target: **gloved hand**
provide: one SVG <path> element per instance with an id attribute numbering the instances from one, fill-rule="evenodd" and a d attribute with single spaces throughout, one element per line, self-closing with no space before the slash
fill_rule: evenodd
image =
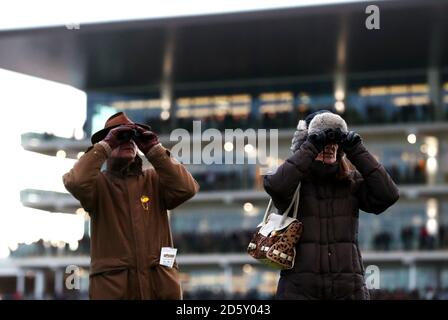
<path id="1" fill-rule="evenodd" d="M 304 139 L 303 135 L 297 130 L 296 130 L 291 141 L 291 145 L 290 149 L 294 154 L 300 147 L 300 146 L 306 138 L 306 134 Z"/>
<path id="2" fill-rule="evenodd" d="M 317 152 L 321 152 L 324 148 L 325 147 L 327 138 L 326 137 L 326 133 L 323 131 L 318 131 L 320 132 L 313 133 L 309 135 L 308 134 L 307 141 L 308 141 L 312 143 L 314 147 L 319 151 Z"/>
<path id="3" fill-rule="evenodd" d="M 349 131 L 342 140 L 341 143 L 341 148 L 342 146 L 344 152 L 347 154 L 355 150 L 358 145 L 362 143 L 362 141 L 361 136 L 357 133 L 353 131 Z"/>
<path id="4" fill-rule="evenodd" d="M 120 139 L 120 136 L 125 132 L 132 132 L 134 126 L 130 125 L 121 125 L 121 126 L 111 129 L 103 140 L 105 142 L 110 146 L 112 150 L 119 146 L 120 144 L 124 142 L 124 141 Z"/>
<path id="5" fill-rule="evenodd" d="M 143 127 L 135 126 L 135 129 L 140 133 L 139 137 L 134 139 L 139 149 L 146 155 L 152 147 L 158 144 L 159 144 L 158 136 L 153 132 L 142 128 Z"/>

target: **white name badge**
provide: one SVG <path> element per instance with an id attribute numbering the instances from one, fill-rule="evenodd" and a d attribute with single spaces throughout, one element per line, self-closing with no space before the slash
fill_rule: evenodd
<path id="1" fill-rule="evenodd" d="M 163 265 L 172 268 L 177 254 L 177 249 L 175 248 L 167 247 L 163 247 L 161 248 L 160 265 Z"/>

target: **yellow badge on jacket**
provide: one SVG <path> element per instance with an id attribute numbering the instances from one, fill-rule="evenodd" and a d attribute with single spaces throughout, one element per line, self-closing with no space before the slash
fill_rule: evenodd
<path id="1" fill-rule="evenodd" d="M 142 206 L 144 210 L 149 211 L 149 206 L 150 198 L 148 196 L 144 195 L 142 195 L 140 199 Z"/>

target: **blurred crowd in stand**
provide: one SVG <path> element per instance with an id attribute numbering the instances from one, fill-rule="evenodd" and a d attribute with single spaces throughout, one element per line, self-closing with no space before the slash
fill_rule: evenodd
<path id="1" fill-rule="evenodd" d="M 382 231 L 373 235 L 370 243 L 366 244 L 361 243 L 361 249 L 366 249 L 380 251 L 403 250 L 407 251 L 414 250 L 425 250 L 448 249 L 448 225 L 441 224 L 435 234 L 430 234 L 425 226 L 418 227 L 410 226 L 406 226 L 402 228 L 400 234 L 396 235 L 386 231 Z M 253 233 L 253 230 L 236 230 L 229 232 L 206 232 L 198 233 L 190 232 L 174 232 L 174 242 L 176 246 L 182 254 L 195 253 L 244 253 Z M 90 251 L 90 245 L 88 236 L 86 236 L 78 242 L 78 246 L 75 251 L 67 244 L 54 246 L 41 240 L 30 245 L 21 244 L 17 249 L 11 252 L 11 257 L 47 256 L 88 255 Z"/>

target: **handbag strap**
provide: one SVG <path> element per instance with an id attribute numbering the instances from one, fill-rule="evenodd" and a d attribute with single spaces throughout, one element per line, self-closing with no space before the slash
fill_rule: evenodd
<path id="1" fill-rule="evenodd" d="M 290 204 L 284 213 L 283 212 L 282 222 L 285 220 L 289 213 L 294 204 L 294 208 L 293 217 L 295 220 L 297 218 L 297 214 L 299 203 L 301 183 L 300 181 L 294 193 L 293 198 Z M 272 198 L 270 198 L 269 202 L 262 221 L 264 226 L 264 224 L 266 224 L 268 216 L 269 216 L 271 208 L 272 208 L 273 202 Z"/>

